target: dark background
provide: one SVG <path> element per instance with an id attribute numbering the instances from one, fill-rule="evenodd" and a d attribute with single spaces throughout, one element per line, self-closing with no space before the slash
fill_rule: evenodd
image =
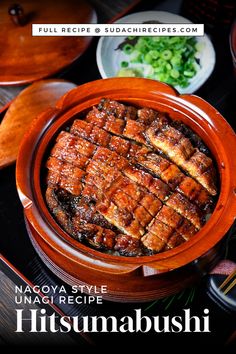
<path id="1" fill-rule="evenodd" d="M 194 348 L 205 349 L 221 348 L 224 353 L 233 351 L 234 343 L 229 347 L 224 347 L 224 343 L 236 328 L 236 312 L 228 311 L 224 305 L 220 307 L 216 299 L 212 300 L 207 294 L 209 277 L 205 277 L 200 284 L 192 289 L 188 289 L 183 293 L 167 299 L 161 300 L 155 303 L 135 305 L 126 305 L 106 303 L 101 307 L 97 306 L 68 306 L 63 308 L 64 313 L 72 315 L 92 313 L 97 315 L 101 314 L 105 315 L 114 314 L 118 316 L 127 315 L 134 308 L 142 308 L 146 315 L 164 314 L 173 316 L 181 312 L 183 308 L 191 307 L 193 312 L 202 314 L 202 308 L 209 308 L 211 315 L 211 334 L 147 334 L 137 335 L 133 334 L 125 335 L 101 334 L 92 336 L 96 344 L 105 350 L 108 343 L 114 344 L 117 349 L 123 349 L 127 343 L 140 348 L 144 346 L 149 350 L 168 350 L 174 346 L 180 350 L 194 351 Z M 229 38 L 230 26 L 222 20 L 219 13 L 217 19 L 211 21 L 202 15 L 202 22 L 196 9 L 194 13 L 189 10 L 188 5 L 191 1 L 168 1 L 143 1 L 137 6 L 135 11 L 146 9 L 165 10 L 182 14 L 200 23 L 204 22 L 207 31 L 213 43 L 216 53 L 216 65 L 214 71 L 209 79 L 195 94 L 203 98 L 213 105 L 236 131 L 236 94 L 235 79 L 229 45 Z M 36 254 L 29 240 L 25 227 L 22 209 L 15 187 L 15 166 L 11 166 L 0 171 L 0 250 L 3 256 L 30 280 L 36 284 L 61 284 L 60 280 L 53 275 L 43 264 Z M 95 37 L 92 44 L 84 55 L 68 70 L 60 75 L 60 77 L 80 84 L 100 78 L 96 63 L 96 48 L 97 40 Z M 113 10 L 114 1 L 106 1 L 106 13 L 103 5 L 102 12 L 98 1 L 94 2 L 98 11 L 100 22 L 107 21 Z M 227 258 L 236 261 L 236 241 L 234 235 L 229 242 Z M 17 278 L 9 270 L 2 266 L 4 272 L 16 282 Z M 76 337 L 76 345 L 82 345 Z M 119 0 L 116 5 L 123 6 Z"/>

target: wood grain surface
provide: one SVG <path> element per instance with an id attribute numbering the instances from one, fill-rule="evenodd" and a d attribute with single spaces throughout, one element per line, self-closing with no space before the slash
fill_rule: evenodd
<path id="1" fill-rule="evenodd" d="M 13 102 L 4 117 L 0 126 L 0 168 L 4 167 L 14 162 L 16 159 L 20 143 L 25 133 L 28 129 L 33 119 L 50 106 L 53 106 L 60 97 L 68 91 L 76 87 L 76 85 L 72 83 L 59 79 L 53 80 L 43 80 L 35 83 L 23 90 Z"/>
<path id="2" fill-rule="evenodd" d="M 32 37 L 32 23 L 52 24 L 69 23 L 95 23 L 97 19 L 95 12 L 87 1 L 81 0 L 57 0 L 56 5 L 54 0 L 41 1 L 27 0 L 22 0 L 19 2 L 23 8 L 26 19 L 26 24 L 22 26 L 14 24 L 8 13 L 9 6 L 15 3 L 10 0 L 4 0 L 0 2 L 0 24 L 1 28 L 0 35 L 0 47 L 5 49 L 0 51 L 0 85 L 16 85 L 28 83 L 47 77 L 51 76 L 69 65 L 77 59 L 86 49 L 91 41 L 91 37 L 83 37 L 79 36 L 71 37 Z"/>
<path id="3" fill-rule="evenodd" d="M 25 87 L 19 87 L 15 86 L 13 87 L 9 87 L 3 86 L 5 87 L 0 87 L 0 114 L 6 110 L 9 106 L 11 102 L 24 88 Z"/>

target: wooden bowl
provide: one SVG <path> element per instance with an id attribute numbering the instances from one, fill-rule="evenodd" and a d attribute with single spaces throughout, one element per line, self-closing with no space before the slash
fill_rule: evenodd
<path id="1" fill-rule="evenodd" d="M 167 85 L 152 80 L 136 78 L 114 78 L 91 82 L 74 89 L 60 99 L 55 108 L 48 110 L 35 120 L 30 131 L 26 135 L 21 146 L 17 162 L 16 176 L 18 192 L 23 206 L 31 239 L 40 256 L 51 269 L 65 281 L 70 284 L 108 285 L 108 292 L 103 298 L 115 301 L 147 301 L 173 294 L 191 284 L 208 271 L 218 260 L 218 253 L 222 240 L 232 224 L 236 214 L 236 161 L 234 157 L 236 153 L 236 137 L 232 129 L 221 115 L 210 105 L 199 97 L 191 95 L 180 95 Z M 145 106 L 162 111 L 168 112 L 173 119 L 180 120 L 192 128 L 202 139 L 211 151 L 215 158 L 218 169 L 220 182 L 220 191 L 218 201 L 214 211 L 210 219 L 205 225 L 192 239 L 176 248 L 156 255 L 139 257 L 127 257 L 105 254 L 80 243 L 67 234 L 56 222 L 47 208 L 44 197 L 45 187 L 42 176 L 49 149 L 59 131 L 74 120 L 75 116 L 89 109 L 100 101 L 103 96 L 139 106 Z"/>

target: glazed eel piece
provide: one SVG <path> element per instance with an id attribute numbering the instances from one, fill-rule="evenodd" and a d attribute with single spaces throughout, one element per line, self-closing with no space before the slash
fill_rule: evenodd
<path id="1" fill-rule="evenodd" d="M 111 169 L 105 170 L 104 166 L 102 166 L 102 172 L 101 169 L 101 163 L 106 161 L 107 166 L 111 165 L 116 167 L 115 171 L 117 174 L 117 169 L 123 169 L 127 162 L 124 158 L 123 160 L 118 154 L 113 153 L 109 156 L 108 152 L 110 152 L 105 149 L 99 148 L 97 150 L 93 149 L 90 145 L 86 145 L 85 153 L 88 155 L 95 151 L 95 153 L 93 156 L 93 160 L 89 161 L 94 163 L 91 166 L 89 163 L 86 168 L 88 173 L 85 179 L 88 178 L 87 183 L 82 193 L 85 196 L 83 192 L 89 187 L 91 188 L 87 194 L 91 197 L 92 194 L 96 195 L 96 192 L 91 193 L 91 189 L 95 189 L 92 187 L 94 184 L 94 176 L 95 178 L 95 182 L 99 188 L 101 185 L 101 180 L 103 184 L 103 189 L 105 186 L 109 186 L 107 178 L 111 178 L 110 183 L 112 180 L 111 175 L 112 177 Z M 50 173 L 50 169 L 55 171 L 55 174 L 58 175 L 58 170 L 60 175 L 66 175 L 73 180 L 68 171 L 73 172 L 74 167 L 73 164 L 70 168 L 67 165 L 64 160 L 73 161 L 81 166 L 80 160 L 78 160 L 77 150 L 76 148 L 80 142 L 81 145 L 82 141 L 80 139 L 76 140 L 68 133 L 61 133 L 55 146 L 52 151 L 54 155 L 54 162 L 60 165 L 60 166 L 64 166 L 66 173 L 59 170 L 57 165 L 52 168 L 52 161 L 53 157 L 49 160 L 48 165 L 49 171 Z M 125 217 L 123 214 L 122 205 L 127 209 L 127 199 L 124 204 L 124 198 L 127 198 L 127 196 L 132 194 L 132 198 L 135 195 L 139 195 L 140 191 L 136 189 L 136 194 L 134 194 L 136 184 L 126 183 L 126 190 L 123 182 L 122 192 L 118 190 L 119 193 L 114 194 L 114 192 L 112 193 L 114 199 L 112 203 L 112 207 L 116 206 L 119 202 L 119 209 L 122 209 L 119 212 L 118 220 L 125 224 L 127 221 L 127 213 L 125 213 Z M 116 236 L 116 246 L 113 248 L 118 249 L 119 247 L 123 247 L 123 249 L 119 249 L 120 252 L 126 253 L 125 249 L 125 245 L 132 248 L 135 242 L 135 247 L 137 247 L 137 242 L 130 238 L 130 234 L 128 240 L 125 235 L 121 235 L 117 238 Z M 135 207 L 136 213 L 134 218 L 132 214 L 132 220 L 135 219 L 137 224 L 140 220 L 140 223 L 145 221 L 143 220 L 141 221 L 141 216 L 144 211 L 144 199 L 149 200 L 152 206 L 154 206 L 153 200 L 150 200 L 151 194 L 143 196 L 143 202 L 139 203 L 140 208 L 136 207 L 133 202 L 133 207 Z M 72 219 L 73 223 L 73 233 L 77 229 L 76 234 L 82 234 L 80 231 L 84 229 L 84 225 L 81 225 L 81 214 L 80 217 L 75 217 Z M 98 245 L 98 239 L 101 243 L 103 233 L 101 233 L 101 228 L 95 228 L 94 233 L 94 237 L 97 235 L 95 244 Z M 174 235 L 170 235 L 170 241 L 168 241 L 170 246 L 166 245 L 164 247 L 170 247 L 174 245 L 173 240 L 177 240 L 180 239 L 180 235 L 177 239 Z M 145 246 L 153 251 L 158 251 L 161 249 L 153 249 L 152 244 L 146 241 L 144 244 Z M 91 173 L 92 170 L 94 170 L 94 164 L 96 160 L 99 161 L 99 164 L 95 164 L 96 168 L 100 168 L 95 174 Z M 70 155 L 68 157 L 68 150 L 64 148 L 69 146 L 70 147 L 72 155 L 75 158 L 72 160 Z M 149 233 L 153 238 L 161 236 L 157 235 L 151 228 Z M 92 233 L 88 231 L 88 226 L 83 234 L 91 237 Z M 147 224 L 151 218 L 148 213 L 146 208 Z M 140 233 L 133 234 L 134 238 L 142 236 L 142 232 Z M 187 226 L 184 227 L 187 221 L 185 219 L 183 224 L 182 229 L 185 230 Z M 117 221 L 117 210 L 115 214 L 111 214 Z M 164 208 L 162 214 L 160 212 L 159 218 L 165 215 Z M 132 230 L 136 231 L 138 230 L 134 228 L 136 225 L 132 225 Z M 51 176 L 49 172 L 50 181 L 53 181 Z M 83 171 L 81 171 L 81 176 L 84 177 Z M 73 151 L 73 143 L 76 151 Z M 130 187 L 132 187 L 129 194 L 128 191 Z M 81 207 L 77 205 L 77 209 L 81 209 Z M 91 232 L 91 225 L 89 225 L 89 229 Z M 126 228 L 126 232 L 130 232 L 130 227 L 128 231 Z M 129 201 L 132 201 L 131 197 L 129 197 Z M 192 225 L 188 225 L 190 230 Z M 134 248 L 132 251 L 131 253 L 134 254 Z M 181 232 L 181 226 L 178 231 Z M 166 240 L 163 235 L 162 239 Z M 58 181 L 55 177 L 54 181 Z M 140 226 L 139 224 L 139 229 L 142 230 Z M 108 235 L 111 235 L 110 230 Z M 106 246 L 107 249 L 111 246 Z M 78 167 L 76 170 L 78 174 Z M 183 231 L 184 235 L 187 233 Z M 50 182 L 55 184 L 56 182 Z M 112 210 L 114 213 L 114 207 Z M 150 241 L 150 235 L 148 239 Z M 109 241 L 111 237 L 108 237 Z M 94 243 L 91 241 L 90 239 L 90 243 Z M 50 203 L 48 202 L 48 203 L 50 207 Z M 158 206 L 160 206 L 160 201 Z M 85 220 L 88 222 L 90 220 Z M 67 229 L 69 227 L 64 227 Z M 125 189 L 126 195 L 124 192 Z M 55 159 L 55 155 L 57 156 Z M 91 179 L 92 174 L 92 181 Z M 81 147 L 80 150 L 81 153 Z M 110 197 L 110 195 L 107 196 Z M 109 204 L 110 207 L 110 201 Z M 120 224 L 117 225 L 120 226 Z"/>
<path id="2" fill-rule="evenodd" d="M 121 136 L 114 135 L 111 133 L 101 128 L 97 125 L 84 120 L 76 119 L 71 126 L 70 133 L 74 135 L 82 138 L 89 141 L 94 144 L 104 147 L 116 152 L 120 155 L 124 157 L 132 159 L 138 155 L 142 155 L 146 154 L 152 151 L 143 145 L 138 144 L 133 141 L 128 140 Z"/>
<path id="3" fill-rule="evenodd" d="M 107 188 L 104 192 L 107 198 L 122 204 L 118 207 L 123 207 L 133 211 L 137 206 L 134 201 L 138 202 L 139 207 L 144 207 L 136 210 L 142 210 L 139 221 L 144 226 L 149 221 L 151 216 L 157 218 L 165 223 L 169 223 L 170 221 L 172 227 L 177 229 L 183 235 L 186 240 L 198 231 L 193 225 L 182 216 L 169 207 L 164 205 L 160 200 L 145 187 L 138 184 L 126 177 L 125 177 L 123 173 L 118 171 L 116 165 L 109 166 L 104 160 L 103 162 L 100 155 L 96 164 L 94 160 L 92 161 L 93 167 L 93 173 L 101 176 L 103 170 L 103 178 L 105 178 L 106 182 L 102 182 L 104 187 L 107 183 Z M 97 184 L 98 188 L 102 188 L 102 184 Z M 116 176 L 112 181 L 111 175 Z M 128 199 L 130 204 L 127 205 Z M 95 183 L 99 183 L 97 179 Z M 106 180 L 106 175 L 109 178 Z"/>
<path id="4" fill-rule="evenodd" d="M 175 163 L 195 179 L 212 195 L 216 195 L 217 192 L 215 182 L 216 172 L 211 158 L 202 153 L 198 148 L 194 148 L 189 138 L 186 138 L 183 133 L 172 126 L 168 117 L 160 112 L 159 114 L 149 109 L 142 109 L 137 111 L 137 117 L 135 121 L 132 116 L 126 116 L 123 104 L 107 99 L 102 99 L 98 107 L 88 113 L 87 120 L 96 124 L 99 120 L 99 126 L 113 133 L 123 135 L 140 143 L 147 144 L 147 140 L 153 147 L 162 151 Z M 151 118 L 147 118 L 148 114 Z"/>
<path id="5" fill-rule="evenodd" d="M 130 119 L 125 120 L 120 118 L 116 118 L 115 116 L 110 114 L 103 110 L 99 110 L 97 107 L 93 107 L 93 109 L 87 114 L 86 119 L 87 122 L 90 122 L 107 131 L 114 134 L 119 136 L 123 136 L 127 138 L 135 141 L 139 143 L 146 144 L 146 140 L 144 134 L 146 128 L 144 124 L 141 123 L 134 120 Z"/>
<path id="6" fill-rule="evenodd" d="M 205 188 L 191 177 L 185 175 L 177 166 L 158 154 L 154 153 L 144 146 L 125 139 L 119 136 L 115 136 L 92 123 L 77 119 L 74 121 L 70 131 L 72 134 L 85 139 L 99 146 L 102 146 L 116 152 L 120 155 L 128 159 L 135 164 L 141 165 L 143 167 L 166 183 L 173 191 L 176 190 L 184 195 L 191 201 L 197 204 L 201 208 L 210 212 L 213 202 L 212 198 Z M 147 113 L 150 109 L 143 109 L 139 111 Z"/>
<path id="7" fill-rule="evenodd" d="M 200 209 L 196 205 L 192 203 L 178 192 L 169 193 L 169 195 L 162 199 L 164 203 L 172 208 L 178 213 L 180 214 L 188 220 L 198 229 L 200 229 L 204 222 L 202 213 Z M 149 191 L 160 198 L 159 186 L 156 182 L 160 180 L 158 180 L 142 170 L 139 169 L 132 166 L 127 166 L 123 171 L 124 174 L 135 182 L 141 185 L 146 187 Z M 161 196 L 165 196 L 162 193 Z"/>
<path id="8" fill-rule="evenodd" d="M 136 187 L 136 191 L 134 194 L 134 187 L 135 185 L 121 174 L 119 178 L 115 180 L 105 192 L 103 197 L 97 205 L 97 210 L 108 220 L 119 228 L 123 224 L 125 228 L 121 231 L 126 232 L 131 232 L 134 238 L 140 238 L 142 233 L 137 233 L 136 227 L 139 222 L 139 230 L 141 230 L 141 226 L 146 226 L 146 232 L 141 239 L 144 246 L 153 251 L 158 252 L 164 249 L 171 248 L 187 240 L 197 232 L 196 228 L 188 221 L 183 217 L 178 214 L 172 209 L 159 203 L 158 208 L 159 210 L 154 219 L 143 206 L 143 202 L 136 203 L 135 196 L 140 197 L 140 192 Z M 106 166 L 100 164 L 96 164 L 97 173 L 99 176 Z M 163 228 L 155 229 L 156 223 L 153 223 L 153 219 L 161 225 L 163 224 Z M 165 231 L 167 227 L 169 231 L 168 236 Z M 171 223 L 171 227 L 164 223 Z M 125 224 L 127 222 L 129 229 L 127 228 Z M 143 197 L 147 199 L 147 195 Z"/>
<path id="9" fill-rule="evenodd" d="M 55 216 L 57 220 L 64 229 L 77 239 L 82 240 L 86 239 L 89 243 L 98 248 L 104 247 L 107 249 L 114 249 L 116 234 L 113 230 L 109 229 L 110 225 L 97 212 L 93 205 L 89 205 L 90 200 L 81 194 L 83 188 L 82 179 L 82 175 L 84 178 L 85 172 L 81 170 L 80 171 L 81 178 L 74 180 L 73 169 L 80 170 L 69 163 L 61 161 L 54 157 L 51 156 L 47 164 L 48 172 L 47 178 L 48 186 L 46 193 L 46 200 L 49 208 Z M 65 182 L 66 178 L 70 181 L 68 184 Z M 73 194 L 76 189 L 77 194 Z M 60 167 L 58 170 L 58 164 Z"/>
<path id="10" fill-rule="evenodd" d="M 117 250 L 120 254 L 128 256 L 138 256 L 142 254 L 141 243 L 139 240 L 134 238 L 129 235 L 125 235 L 103 226 L 105 219 L 101 221 L 101 216 L 95 211 L 86 208 L 87 204 L 85 199 L 81 198 L 78 206 L 76 207 L 80 209 L 80 215 L 76 214 L 72 218 L 65 208 L 65 199 L 70 199 L 74 197 L 67 193 L 62 189 L 55 187 L 48 187 L 46 191 L 46 198 L 48 206 L 55 216 L 60 225 L 70 234 L 76 239 L 81 242 L 85 242 L 97 249 L 111 250 L 112 251 Z M 81 218 L 81 214 L 86 215 L 86 223 Z M 68 205 L 74 204 L 72 202 Z M 89 216 L 87 213 L 89 210 Z"/>
<path id="11" fill-rule="evenodd" d="M 187 138 L 180 132 L 168 125 L 164 127 L 160 126 L 156 120 L 146 131 L 146 135 L 150 143 L 155 147 L 163 151 L 168 157 L 185 171 L 186 171 L 194 178 L 204 187 L 205 187 L 210 194 L 214 196 L 217 192 L 215 182 L 215 170 L 212 159 L 208 157 L 197 149 L 193 147 L 189 139 Z"/>
<path id="12" fill-rule="evenodd" d="M 148 244 L 144 244 L 140 238 L 144 235 L 145 229 L 153 218 L 153 217 L 150 213 L 151 211 L 154 215 L 162 206 L 161 202 L 152 195 L 141 190 L 136 185 L 120 174 L 118 178 L 115 178 L 111 184 L 111 175 L 115 175 L 117 171 L 115 167 L 106 165 L 108 164 L 94 163 L 97 161 L 91 161 L 89 167 L 89 172 L 100 177 L 103 170 L 103 174 L 104 181 L 96 178 L 96 185 L 99 189 L 103 186 L 107 185 L 107 188 L 104 188 L 102 196 L 96 204 L 96 208 L 108 221 L 126 234 L 132 235 L 128 242 L 126 237 L 120 237 L 114 249 L 124 253 L 123 249 L 134 243 L 139 241 L 147 248 L 153 252 L 158 252 L 164 247 L 157 249 Z M 152 238 L 158 238 L 158 235 L 154 234 L 153 233 Z M 150 210 L 146 210 L 149 205 L 151 206 Z M 125 253 L 127 254 L 127 249 Z"/>
<path id="13" fill-rule="evenodd" d="M 191 177 L 185 175 L 180 169 L 180 168 L 163 157 L 154 153 L 149 153 L 145 155 L 139 155 L 137 158 L 137 163 L 155 175 L 159 177 L 170 186 L 173 191 L 175 190 L 181 193 L 191 201 L 201 208 L 207 211 L 211 211 L 211 208 L 213 204 L 213 200 L 211 196 L 207 190 L 199 183 Z"/>
<path id="14" fill-rule="evenodd" d="M 73 143 L 76 151 L 78 145 L 81 144 L 87 155 L 94 156 L 98 159 L 99 163 L 104 163 L 114 165 L 124 174 L 135 182 L 146 188 L 159 199 L 166 204 L 170 206 L 185 217 L 194 224 L 194 226 L 198 229 L 202 226 L 203 222 L 202 217 L 202 213 L 197 206 L 192 203 L 182 196 L 178 192 L 172 193 L 167 185 L 159 179 L 154 177 L 148 173 L 141 170 L 130 165 L 128 160 L 114 152 L 106 148 L 98 147 L 81 138 L 73 136 L 69 133 L 60 133 L 60 137 L 58 142 L 51 153 L 55 154 L 56 146 L 58 144 L 61 150 L 61 157 L 65 158 L 69 145 L 71 149 Z M 78 164 L 78 155 L 72 151 L 71 153 L 75 160 L 75 164 Z M 73 161 L 69 155 L 68 162 Z M 82 148 L 80 148 L 80 153 L 82 152 Z M 100 178 L 99 174 L 96 178 Z M 85 142 L 83 146 L 83 141 Z"/>
<path id="15" fill-rule="evenodd" d="M 61 132 L 54 147 L 51 152 L 51 156 L 47 162 L 48 174 L 47 178 L 48 188 L 46 194 L 46 198 L 48 206 L 64 229 L 81 241 L 86 241 L 96 248 L 115 250 L 124 255 L 132 256 L 141 254 L 140 241 L 134 239 L 129 235 L 120 234 L 118 229 L 114 233 L 114 228 L 97 211 L 94 204 L 98 197 L 99 191 L 96 185 L 100 187 L 103 182 L 106 187 L 109 182 L 100 176 L 95 176 L 88 172 L 91 167 L 91 165 L 86 169 L 89 159 L 95 151 L 90 144 L 83 144 L 83 141 L 72 136 L 66 132 Z M 80 148 L 78 154 L 78 143 Z M 88 156 L 82 155 L 83 152 Z M 121 168 L 122 165 L 117 165 Z"/>
<path id="16" fill-rule="evenodd" d="M 50 209 L 55 216 L 60 225 L 70 234 L 76 239 L 82 242 L 86 242 L 92 246 L 98 249 L 113 250 L 118 251 L 121 255 L 130 256 L 140 256 L 143 252 L 141 246 L 140 240 L 139 240 L 128 235 L 118 233 L 118 234 L 111 230 L 103 227 L 98 224 L 90 223 L 92 222 L 81 223 L 81 219 L 77 216 L 70 218 L 68 214 L 64 208 L 64 204 L 65 192 L 61 189 L 57 189 L 54 185 L 54 188 L 48 187 L 46 191 L 46 197 L 47 203 Z"/>
<path id="17" fill-rule="evenodd" d="M 142 186 L 146 188 L 149 192 L 153 194 L 162 202 L 173 208 L 177 212 L 184 216 L 187 219 L 198 229 L 203 225 L 202 213 L 198 207 L 192 203 L 178 192 L 171 193 L 171 192 L 167 184 L 166 184 L 159 179 L 154 177 L 148 173 L 133 166 L 129 164 L 128 160 L 122 157 L 116 153 L 109 150 L 105 148 L 98 147 L 95 154 L 94 153 L 94 157 L 98 162 L 98 164 L 105 164 L 114 167 L 120 171 L 127 177 L 137 184 Z M 103 175 L 103 171 L 101 168 L 100 174 Z"/>

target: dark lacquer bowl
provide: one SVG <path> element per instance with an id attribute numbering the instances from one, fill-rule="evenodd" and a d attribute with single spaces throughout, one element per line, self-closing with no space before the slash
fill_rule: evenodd
<path id="1" fill-rule="evenodd" d="M 232 224 L 236 214 L 236 137 L 232 129 L 220 114 L 210 105 L 199 97 L 191 95 L 178 95 L 170 86 L 152 80 L 135 78 L 115 78 L 91 82 L 74 89 L 61 98 L 55 107 L 41 114 L 34 122 L 30 130 L 25 137 L 18 155 L 16 175 L 18 192 L 24 209 L 28 231 L 33 244 L 41 257 L 48 266 L 52 270 L 62 279 L 69 284 L 107 285 L 108 291 L 104 298 L 115 301 L 147 301 L 173 294 L 191 284 L 208 271 L 217 261 L 221 242 Z M 74 120 L 75 116 L 97 104 L 102 97 L 106 97 L 142 107 L 146 106 L 158 110 L 168 112 L 173 119 L 181 120 L 200 136 L 211 152 L 217 164 L 220 182 L 220 190 L 217 204 L 211 217 L 204 227 L 187 242 L 174 249 L 156 255 L 137 257 L 127 257 L 111 255 L 100 252 L 80 243 L 67 234 L 57 223 L 47 208 L 44 197 L 45 189 L 42 174 L 45 169 L 45 162 L 55 137 L 61 129 Z"/>

